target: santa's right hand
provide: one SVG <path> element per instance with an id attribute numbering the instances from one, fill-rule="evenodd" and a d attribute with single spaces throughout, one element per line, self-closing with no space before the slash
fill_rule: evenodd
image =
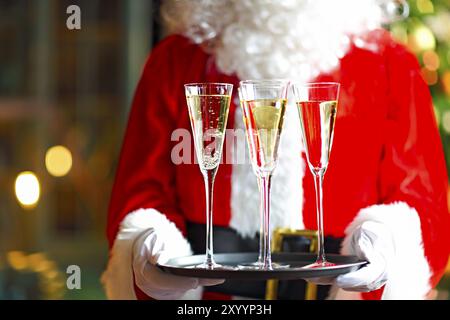
<path id="1" fill-rule="evenodd" d="M 168 257 L 165 248 L 165 244 L 157 235 L 154 229 L 149 229 L 138 237 L 135 242 L 133 248 L 133 270 L 136 285 L 146 294 L 154 299 L 163 300 L 170 300 L 179 299 L 190 290 L 198 288 L 200 286 L 212 286 L 220 284 L 225 281 L 221 279 L 206 279 L 192 278 L 176 276 L 165 273 L 156 266 L 156 263 L 166 263 L 172 257 Z"/>

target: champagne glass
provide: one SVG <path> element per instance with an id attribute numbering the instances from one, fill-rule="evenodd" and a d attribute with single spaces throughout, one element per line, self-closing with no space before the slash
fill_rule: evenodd
<path id="1" fill-rule="evenodd" d="M 317 82 L 319 83 L 297 84 L 293 84 L 293 90 L 299 113 L 301 125 L 302 136 L 306 152 L 307 160 L 310 170 L 314 176 L 316 196 L 316 202 L 318 233 L 318 256 L 316 262 L 308 267 L 321 267 L 334 265 L 326 260 L 324 245 L 323 208 L 323 179 L 329 163 L 329 159 L 332 145 L 335 122 L 340 87 L 340 83 L 326 82 Z"/>
<path id="2" fill-rule="evenodd" d="M 287 101 L 287 94 L 289 86 L 289 82 L 285 80 L 250 80 L 246 81 L 241 81 L 239 91 L 248 145 L 253 169 L 258 179 L 258 183 L 261 197 L 261 205 L 260 207 L 263 230 L 262 245 L 262 251 L 260 247 L 260 257 L 259 261 L 249 265 L 244 265 L 244 267 L 268 270 L 285 266 L 272 263 L 271 258 L 270 240 L 271 236 L 270 231 L 270 196 L 271 178 L 277 164 L 279 139 L 281 134 Z"/>
<path id="3" fill-rule="evenodd" d="M 233 85 L 224 83 L 196 83 L 185 85 L 185 91 L 190 118 L 191 125 L 194 138 L 194 143 L 199 166 L 204 178 L 206 198 L 206 249 L 205 262 L 197 267 L 207 269 L 211 269 L 222 267 L 214 262 L 213 251 L 213 194 L 214 182 L 222 156 L 223 145 L 225 137 L 225 131 L 228 117 Z"/>

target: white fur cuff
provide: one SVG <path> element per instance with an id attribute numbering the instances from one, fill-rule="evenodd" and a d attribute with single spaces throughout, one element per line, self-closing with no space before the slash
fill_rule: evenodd
<path id="1" fill-rule="evenodd" d="M 110 253 L 110 257 L 106 271 L 102 274 L 102 280 L 108 299 L 123 300 L 136 299 L 134 287 L 132 264 L 132 252 L 134 242 L 139 235 L 148 230 L 152 229 L 162 238 L 166 245 L 166 254 L 171 258 L 193 254 L 192 253 L 190 246 L 178 228 L 162 214 L 154 209 L 141 209 L 127 215 L 122 222 L 112 249 Z"/>
<path id="2" fill-rule="evenodd" d="M 395 259 L 389 263 L 389 270 L 388 281 L 385 286 L 382 298 L 384 300 L 411 299 L 424 299 L 430 290 L 430 286 L 429 282 L 431 275 L 430 267 L 424 253 L 420 221 L 417 211 L 406 204 L 402 202 L 399 202 L 386 205 L 375 205 L 361 210 L 355 219 L 346 229 L 346 236 L 343 243 L 342 252 L 344 254 L 348 253 L 351 242 L 351 235 L 360 225 L 366 221 L 372 221 L 382 223 L 391 230 L 393 237 L 395 249 Z"/>

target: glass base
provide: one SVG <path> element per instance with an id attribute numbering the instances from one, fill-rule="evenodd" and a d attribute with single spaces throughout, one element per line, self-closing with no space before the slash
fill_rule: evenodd
<path id="1" fill-rule="evenodd" d="M 289 268 L 289 265 L 285 264 L 273 263 L 271 264 L 271 268 L 264 268 L 264 263 L 263 263 L 259 261 L 255 261 L 257 262 L 239 264 L 238 267 L 238 269 L 243 270 L 271 270 L 278 269 Z"/>
<path id="2" fill-rule="evenodd" d="M 315 263 L 304 266 L 303 268 L 317 268 L 332 267 L 337 265 L 331 262 L 325 261 L 316 261 Z"/>
<path id="3" fill-rule="evenodd" d="M 193 268 L 197 269 L 214 270 L 232 270 L 236 269 L 235 267 L 231 266 L 223 265 L 215 263 L 209 264 L 205 263 L 201 263 L 203 264 L 193 266 Z"/>
<path id="4" fill-rule="evenodd" d="M 255 261 L 257 262 L 243 263 L 238 265 L 237 268 L 241 270 L 255 270 L 262 269 L 263 267 L 263 263 L 259 261 Z"/>

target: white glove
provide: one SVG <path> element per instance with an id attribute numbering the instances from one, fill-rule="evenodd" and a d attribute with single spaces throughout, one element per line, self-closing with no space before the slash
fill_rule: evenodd
<path id="1" fill-rule="evenodd" d="M 201 279 L 176 276 L 164 273 L 154 264 L 159 263 L 166 263 L 170 258 L 165 248 L 165 243 L 158 236 L 154 229 L 149 229 L 137 238 L 133 247 L 133 267 L 135 282 L 138 287 L 146 294 L 154 299 L 165 300 L 173 300 L 181 298 L 189 290 L 198 288 L 200 286 L 211 286 L 220 284 L 225 281 L 221 279 Z"/>
<path id="2" fill-rule="evenodd" d="M 348 291 L 367 292 L 376 290 L 383 286 L 388 280 L 389 262 L 395 258 L 395 249 L 393 237 L 391 231 L 382 223 L 370 221 L 366 221 L 356 228 L 350 238 L 349 251 L 342 253 L 348 255 L 354 255 L 361 259 L 367 260 L 370 263 L 356 271 L 347 274 L 341 275 L 335 278 L 331 277 L 310 279 L 308 281 L 318 284 L 333 284 L 340 288 Z"/>

